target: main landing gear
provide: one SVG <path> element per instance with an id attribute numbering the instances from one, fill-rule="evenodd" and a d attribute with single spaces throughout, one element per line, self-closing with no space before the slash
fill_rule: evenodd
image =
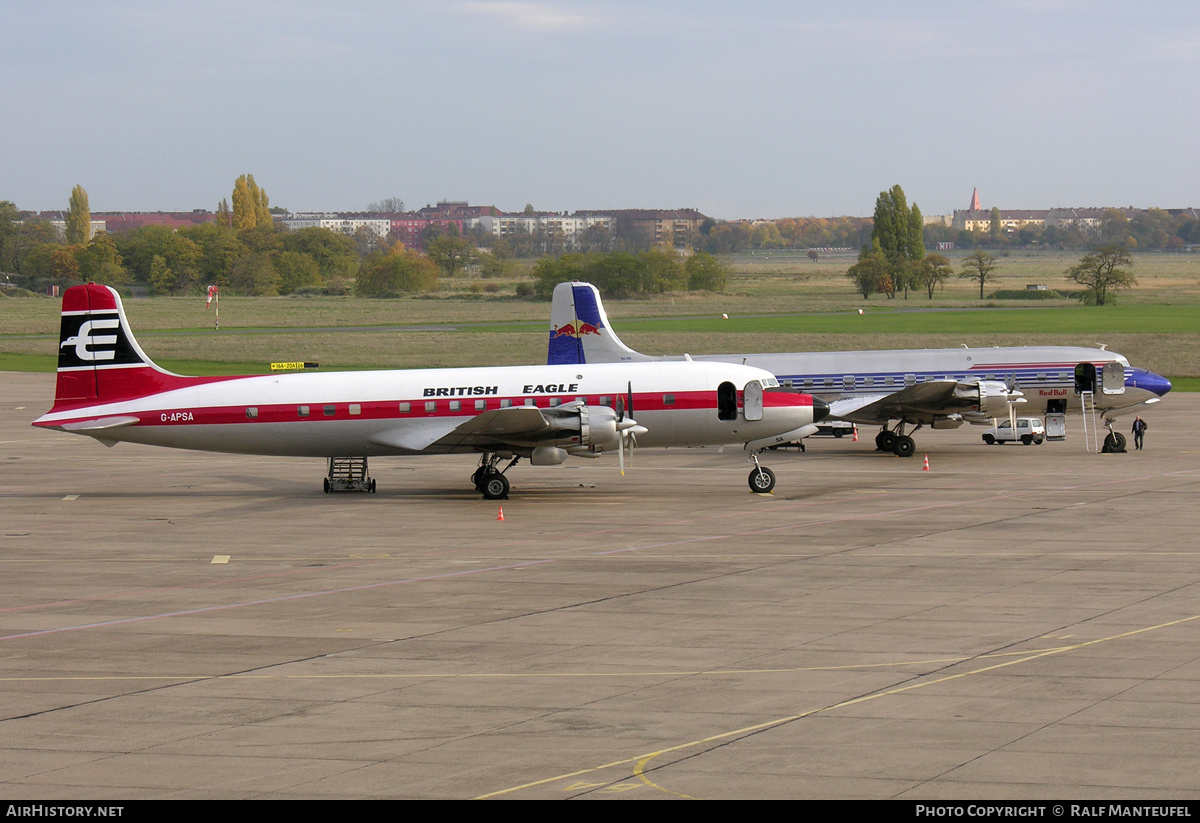
<path id="1" fill-rule="evenodd" d="M 510 484 L 504 474 L 519 461 L 520 457 L 516 456 L 501 470 L 497 470 L 501 457 L 495 453 L 484 453 L 479 466 L 471 476 L 471 480 L 476 490 L 480 492 L 485 499 L 492 500 L 508 499 Z"/>
<path id="2" fill-rule="evenodd" d="M 881 431 L 876 435 L 875 442 L 878 451 L 890 452 L 900 457 L 912 457 L 915 453 L 915 440 L 909 435 L 903 433 L 904 423 L 902 419 L 893 430 L 888 430 L 886 424 L 881 427 Z M 913 430 L 914 434 L 922 425 L 918 424 Z"/>

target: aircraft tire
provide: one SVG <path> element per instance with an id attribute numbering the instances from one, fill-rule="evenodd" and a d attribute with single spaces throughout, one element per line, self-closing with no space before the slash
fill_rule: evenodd
<path id="1" fill-rule="evenodd" d="M 748 480 L 750 488 L 754 493 L 770 493 L 774 488 L 776 484 L 776 478 L 774 473 L 767 467 L 760 467 L 751 471 Z"/>
<path id="2" fill-rule="evenodd" d="M 901 435 L 895 439 L 893 446 L 893 453 L 899 457 L 912 457 L 915 453 L 915 441 L 909 435 Z"/>
<path id="3" fill-rule="evenodd" d="M 498 472 L 491 472 L 484 477 L 480 485 L 480 489 L 485 499 L 494 500 L 507 499 L 510 485 L 505 476 Z"/>
<path id="4" fill-rule="evenodd" d="M 876 435 L 876 445 L 878 450 L 886 452 L 893 451 L 896 435 L 889 431 L 883 431 Z"/>
<path id="5" fill-rule="evenodd" d="M 1125 452 L 1127 443 L 1123 434 L 1116 432 L 1112 432 L 1105 437 L 1103 449 L 1108 453 L 1121 453 Z"/>

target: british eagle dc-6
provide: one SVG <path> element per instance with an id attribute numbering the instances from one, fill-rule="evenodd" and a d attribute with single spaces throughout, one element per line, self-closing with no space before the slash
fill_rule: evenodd
<path id="1" fill-rule="evenodd" d="M 774 475 L 757 461 L 759 450 L 806 434 L 827 412 L 826 404 L 807 395 L 783 391 L 769 371 L 734 364 L 667 362 L 287 374 L 233 377 L 185 377 L 162 370 L 146 356 L 130 330 L 119 295 L 109 287 L 91 284 L 67 289 L 63 300 L 55 406 L 32 425 L 91 436 L 108 446 L 125 441 L 184 449 L 266 455 L 321 457 L 330 460 L 324 490 L 376 489 L 367 469 L 368 456 L 479 453 L 481 463 L 470 479 L 485 498 L 506 498 L 510 486 L 504 473 L 523 457 L 535 465 L 558 465 L 571 456 L 594 457 L 616 450 L 624 463 L 623 448 L 636 436 L 642 446 L 692 446 L 744 443 L 755 465 L 749 483 L 758 492 L 774 487 Z"/>

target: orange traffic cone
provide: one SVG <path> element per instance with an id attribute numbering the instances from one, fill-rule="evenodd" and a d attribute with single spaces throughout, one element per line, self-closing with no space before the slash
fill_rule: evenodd
<path id="1" fill-rule="evenodd" d="M 923 471 L 930 471 L 929 459 L 927 454 L 924 459 Z"/>
<path id="2" fill-rule="evenodd" d="M 498 515 L 496 519 L 498 521 L 505 521 L 505 519 L 502 504 L 499 507 Z"/>
<path id="3" fill-rule="evenodd" d="M 853 435 L 852 442 L 857 442 L 859 441 L 857 428 L 856 424 L 853 428 Z"/>

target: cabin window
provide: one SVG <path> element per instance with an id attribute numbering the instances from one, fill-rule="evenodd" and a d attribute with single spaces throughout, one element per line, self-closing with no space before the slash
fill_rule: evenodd
<path id="1" fill-rule="evenodd" d="M 436 401 L 425 401 L 425 409 L 426 413 L 434 413 L 437 409 L 437 405 Z"/>
<path id="2" fill-rule="evenodd" d="M 823 380 L 825 388 L 832 388 L 834 384 L 833 377 L 827 377 Z"/>
<path id="3" fill-rule="evenodd" d="M 866 376 L 864 379 L 864 384 L 867 386 L 873 386 L 874 382 L 874 376 Z"/>
<path id="4" fill-rule="evenodd" d="M 301 417 L 308 417 L 310 413 L 310 409 L 308 405 L 303 405 L 298 407 L 298 415 Z"/>
<path id="5" fill-rule="evenodd" d="M 663 405 L 670 406 L 675 404 L 675 394 L 663 394 Z"/>
<path id="6" fill-rule="evenodd" d="M 406 414 L 411 412 L 411 403 L 407 402 L 400 402 L 399 405 L 399 413 Z"/>
<path id="7" fill-rule="evenodd" d="M 717 392 L 718 420 L 737 420 L 737 393 L 736 388 L 732 383 L 724 382 L 719 385 Z"/>
<path id="8" fill-rule="evenodd" d="M 855 377 L 852 375 L 845 375 L 843 378 L 843 388 L 846 390 L 853 390 L 855 387 Z"/>
<path id="9" fill-rule="evenodd" d="M 612 398 L 609 396 L 599 396 L 599 405 L 608 406 L 612 406 Z"/>
<path id="10" fill-rule="evenodd" d="M 258 407 L 248 407 L 246 410 L 246 417 L 249 419 L 254 419 L 258 417 Z"/>
<path id="11" fill-rule="evenodd" d="M 487 409 L 487 400 L 476 400 L 474 405 L 476 410 L 482 411 Z"/>
<path id="12" fill-rule="evenodd" d="M 904 381 L 906 386 L 912 386 L 916 384 L 917 380 L 915 374 L 904 374 Z"/>
<path id="13" fill-rule="evenodd" d="M 536 406 L 536 400 L 531 397 L 529 398 L 525 398 L 524 405 L 528 407 L 532 407 Z"/>
<path id="14" fill-rule="evenodd" d="M 349 414 L 353 416 L 361 414 L 361 404 L 350 404 L 348 408 Z"/>
<path id="15" fill-rule="evenodd" d="M 552 397 L 549 401 L 550 407 L 558 407 L 561 403 L 561 399 L 556 397 Z"/>
<path id="16" fill-rule="evenodd" d="M 511 399 L 506 398 L 501 400 L 500 405 L 501 408 L 508 408 L 513 405 Z"/>
<path id="17" fill-rule="evenodd" d="M 813 384 L 813 380 L 810 378 L 805 378 L 803 381 L 804 388 L 812 388 Z"/>
<path id="18" fill-rule="evenodd" d="M 461 401 L 457 400 L 453 400 L 449 402 L 449 407 L 451 411 L 457 411 L 461 410 Z"/>
<path id="19" fill-rule="evenodd" d="M 336 412 L 336 407 L 333 405 L 325 405 L 323 409 L 324 415 L 328 417 L 330 416 L 334 416 Z"/>

